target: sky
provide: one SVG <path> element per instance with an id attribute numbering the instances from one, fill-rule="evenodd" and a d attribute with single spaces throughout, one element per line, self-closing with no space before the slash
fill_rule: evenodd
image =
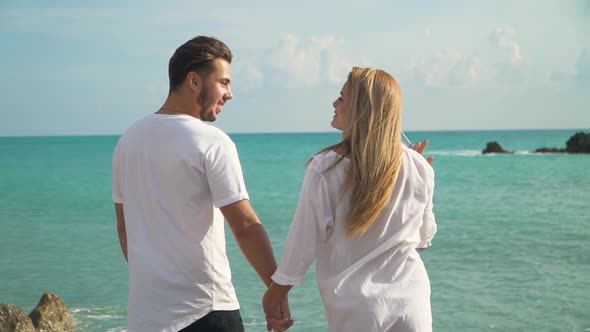
<path id="1" fill-rule="evenodd" d="M 431 130 L 562 129 L 590 128 L 590 1 L 582 0 L 487 0 L 341 1 L 277 0 L 245 1 L 50 1 L 0 0 L 0 136 L 75 135 L 119 135 L 136 120 L 159 109 L 168 94 L 167 62 L 178 46 L 197 35 L 215 36 L 225 42 L 233 51 L 232 74 L 233 100 L 227 103 L 214 125 L 230 133 L 305 132 L 331 132 L 332 104 L 353 65 L 382 68 L 394 76 L 400 84 L 403 98 L 403 126 L 406 131 Z"/>

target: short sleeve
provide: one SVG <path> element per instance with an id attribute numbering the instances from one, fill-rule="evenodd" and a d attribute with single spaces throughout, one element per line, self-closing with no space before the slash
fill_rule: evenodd
<path id="1" fill-rule="evenodd" d="M 206 154 L 205 165 L 205 171 L 213 199 L 214 205 L 218 208 L 226 206 L 245 199 L 249 199 L 245 184 L 237 150 L 230 138 L 224 135 L 220 139 Z"/>
<path id="2" fill-rule="evenodd" d="M 427 197 L 427 201 L 423 216 L 423 222 L 420 228 L 420 242 L 416 248 L 429 248 L 432 244 L 432 240 L 437 231 L 437 226 L 434 215 L 433 210 L 434 183 L 434 173 L 432 173 L 431 177 L 428 184 L 430 188 Z"/>
<path id="3" fill-rule="evenodd" d="M 326 185 L 323 178 L 316 168 L 310 165 L 305 175 L 297 208 L 291 224 L 289 232 L 286 240 L 282 257 L 277 270 L 271 278 L 277 283 L 283 285 L 297 285 L 302 283 L 306 272 L 317 257 L 321 242 L 325 240 L 327 226 L 331 217 L 332 219 L 331 208 Z"/>
<path id="4" fill-rule="evenodd" d="M 112 165 L 112 198 L 115 203 L 123 203 L 124 199 L 123 194 L 121 187 L 122 187 L 121 178 L 121 174 L 124 168 L 123 162 L 121 154 L 122 154 L 121 149 L 121 142 L 119 141 L 116 146 L 113 154 Z"/>

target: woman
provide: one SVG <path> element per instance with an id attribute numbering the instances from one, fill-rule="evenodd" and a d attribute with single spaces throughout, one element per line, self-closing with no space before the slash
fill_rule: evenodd
<path id="1" fill-rule="evenodd" d="M 269 288 L 263 298 L 263 304 L 270 326 L 281 331 L 286 325 L 277 324 L 282 317 L 279 307 L 292 286 L 302 283 L 305 273 L 315 259 L 318 286 L 326 310 L 330 331 L 432 331 L 429 279 L 417 249 L 429 247 L 437 228 L 432 210 L 434 183 L 434 171 L 421 154 L 403 145 L 401 141 L 401 99 L 399 87 L 394 78 L 382 70 L 354 67 L 342 89 L 339 97 L 333 104 L 335 112 L 331 125 L 343 132 L 342 141 L 319 152 L 309 161 L 301 192 L 300 200 L 285 244 L 283 256 Z"/>

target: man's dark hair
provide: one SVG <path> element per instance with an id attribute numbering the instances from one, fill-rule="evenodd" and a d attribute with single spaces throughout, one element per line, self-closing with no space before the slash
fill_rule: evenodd
<path id="1" fill-rule="evenodd" d="M 211 73 L 213 60 L 220 58 L 230 63 L 233 56 L 230 49 L 221 41 L 213 37 L 201 36 L 197 36 L 180 46 L 171 57 L 169 61 L 169 93 L 175 91 L 181 84 L 184 80 L 186 76 L 190 71 L 194 71 L 203 76 L 206 77 Z"/>

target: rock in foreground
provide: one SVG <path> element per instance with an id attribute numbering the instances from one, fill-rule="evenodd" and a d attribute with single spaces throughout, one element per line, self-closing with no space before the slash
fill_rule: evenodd
<path id="1" fill-rule="evenodd" d="M 38 332 L 55 332 L 59 331 L 64 332 L 68 332 L 73 330 L 73 320 L 68 308 L 62 299 L 51 293 L 44 293 L 36 308 L 29 314 L 29 316 L 34 326 Z"/>
<path id="2" fill-rule="evenodd" d="M 15 305 L 3 303 L 0 303 L 0 331 L 21 332 L 35 332 L 34 326 L 31 320 L 23 310 Z"/>

